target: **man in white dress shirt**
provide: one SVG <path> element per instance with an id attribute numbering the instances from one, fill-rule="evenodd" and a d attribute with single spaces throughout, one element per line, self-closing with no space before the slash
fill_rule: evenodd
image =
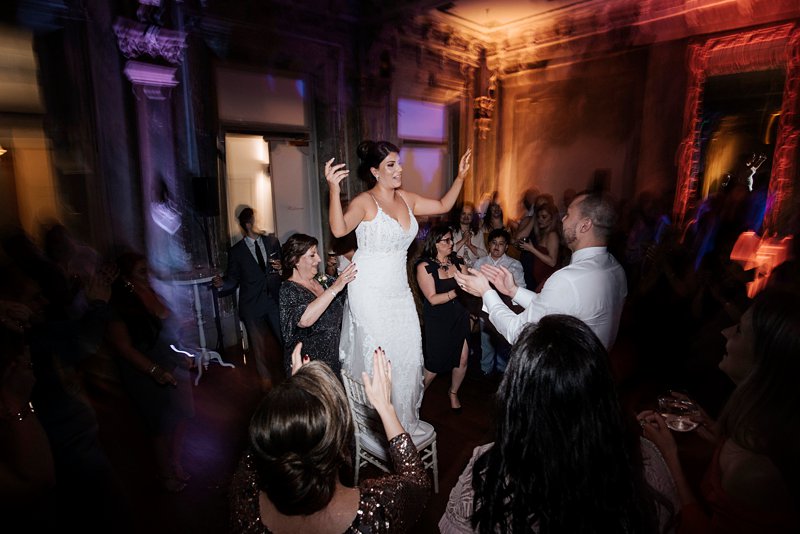
<path id="1" fill-rule="evenodd" d="M 488 235 L 489 251 L 488 255 L 480 258 L 474 263 L 473 268 L 479 270 L 484 264 L 497 268 L 502 267 L 512 274 L 514 284 L 522 288 L 526 287 L 523 268 L 522 264 L 516 259 L 509 257 L 506 253 L 511 238 L 509 233 L 503 228 L 492 230 Z M 481 327 L 481 370 L 485 376 L 495 371 L 504 372 L 507 362 L 506 356 L 511 346 L 504 340 L 502 335 L 489 323 L 489 316 L 483 312 L 480 319 Z"/>
<path id="2" fill-rule="evenodd" d="M 483 298 L 483 305 L 496 329 L 512 344 L 526 324 L 538 322 L 542 316 L 559 313 L 571 315 L 584 321 L 595 333 L 608 350 L 616 339 L 627 289 L 625 273 L 619 263 L 607 250 L 607 241 L 615 225 L 616 217 L 612 201 L 602 193 L 584 192 L 576 195 L 562 220 L 565 242 L 573 253 L 570 264 L 552 274 L 538 294 L 519 286 L 509 269 L 484 264 L 479 271 L 473 270 L 469 276 L 456 273 L 456 279 L 463 289 Z M 525 310 L 517 315 L 502 301 L 497 291 L 509 296 Z M 489 286 L 490 280 L 498 290 L 496 291 Z"/>

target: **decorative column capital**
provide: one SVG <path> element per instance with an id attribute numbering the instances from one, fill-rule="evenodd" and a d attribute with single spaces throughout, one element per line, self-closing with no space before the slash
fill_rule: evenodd
<path id="1" fill-rule="evenodd" d="M 136 58 L 143 55 L 149 56 L 155 59 L 161 59 L 175 65 L 180 64 L 183 58 L 183 51 L 187 46 L 185 32 L 165 28 L 154 25 L 143 24 L 127 18 L 118 18 L 113 27 L 118 39 L 118 45 L 123 55 L 128 58 Z"/>
<path id="2" fill-rule="evenodd" d="M 162 100 L 167 98 L 171 88 L 176 86 L 179 83 L 175 75 L 177 68 L 157 65 L 135 61 L 132 60 L 127 62 L 124 68 L 124 73 L 136 89 L 140 89 L 147 98 L 153 100 Z"/>

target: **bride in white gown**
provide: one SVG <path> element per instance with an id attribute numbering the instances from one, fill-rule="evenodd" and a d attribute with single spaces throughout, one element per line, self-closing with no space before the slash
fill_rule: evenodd
<path id="1" fill-rule="evenodd" d="M 380 346 L 390 360 L 392 371 L 392 401 L 402 425 L 412 436 L 418 425 L 423 386 L 423 358 L 419 320 L 407 277 L 406 254 L 419 229 L 415 216 L 435 215 L 448 212 L 456 202 L 470 165 L 471 149 L 467 150 L 460 160 L 458 175 L 447 193 L 439 200 L 426 198 L 401 188 L 402 168 L 397 147 L 386 141 L 363 141 L 357 151 L 360 160 L 359 177 L 374 184 L 372 188 L 356 196 L 343 213 L 340 196 L 340 182 L 350 174 L 343 163 L 335 165 L 333 158 L 325 164 L 325 176 L 329 186 L 329 223 L 334 237 L 342 237 L 355 229 L 358 247 L 352 261 L 356 266 L 357 275 L 348 287 L 348 300 L 344 314 L 339 352 L 343 369 L 358 379 L 363 371 L 371 373 L 373 351 Z"/>

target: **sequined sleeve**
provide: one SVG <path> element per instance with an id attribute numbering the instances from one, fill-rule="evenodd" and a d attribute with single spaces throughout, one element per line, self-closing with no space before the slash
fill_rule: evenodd
<path id="1" fill-rule="evenodd" d="M 261 521 L 259 507 L 259 491 L 252 456 L 249 452 L 243 456 L 233 477 L 230 489 L 230 526 L 229 533 L 234 534 L 264 534 L 269 532 Z"/>
<path id="2" fill-rule="evenodd" d="M 406 432 L 390 440 L 389 450 L 394 466 L 394 474 L 374 479 L 365 480 L 360 486 L 361 499 L 357 518 L 349 532 L 391 533 L 409 532 L 425 506 L 430 493 L 431 482 L 420 457 L 410 437 Z"/>
<path id="3" fill-rule="evenodd" d="M 441 534 L 462 534 L 474 532 L 471 525 L 471 518 L 474 507 L 474 491 L 472 483 L 473 466 L 477 458 L 482 455 L 491 448 L 492 442 L 475 448 L 472 456 L 451 492 L 443 515 L 438 524 Z"/>
<path id="4" fill-rule="evenodd" d="M 284 342 L 285 347 L 290 347 L 289 354 L 301 337 L 301 333 L 302 329 L 298 326 L 299 321 L 309 304 L 315 299 L 311 293 L 292 281 L 287 281 L 281 285 L 279 300 L 279 307 L 281 328 L 281 332 Z"/>

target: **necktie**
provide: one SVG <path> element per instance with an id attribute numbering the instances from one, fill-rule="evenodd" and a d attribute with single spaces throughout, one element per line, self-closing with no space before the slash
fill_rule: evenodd
<path id="1" fill-rule="evenodd" d="M 258 240 L 254 242 L 257 261 L 262 271 L 262 272 L 266 272 L 266 264 Z"/>

